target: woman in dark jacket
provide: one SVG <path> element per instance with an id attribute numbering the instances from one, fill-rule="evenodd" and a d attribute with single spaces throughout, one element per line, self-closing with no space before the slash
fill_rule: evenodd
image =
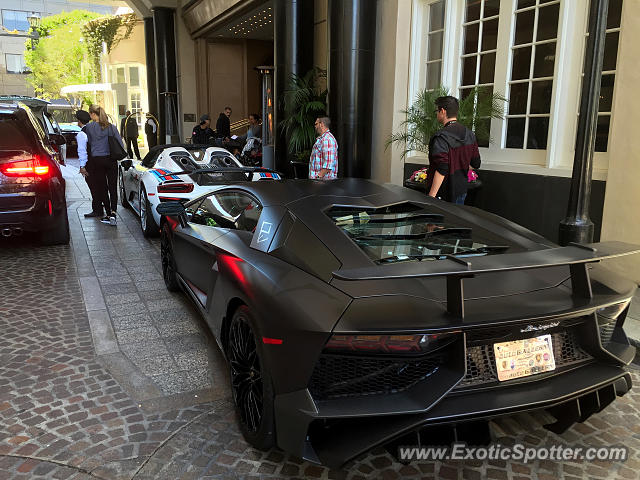
<path id="1" fill-rule="evenodd" d="M 110 135 L 118 140 L 124 149 L 120 135 L 116 127 L 110 123 L 104 109 L 97 105 L 92 105 L 89 109 L 89 113 L 93 121 L 86 125 L 85 130 L 90 146 L 92 162 L 94 162 L 94 173 L 97 177 L 96 182 L 96 189 L 107 214 L 100 222 L 117 226 L 117 215 L 116 215 L 118 196 L 117 184 L 118 180 L 118 165 L 116 160 L 112 159 L 109 144 Z"/>

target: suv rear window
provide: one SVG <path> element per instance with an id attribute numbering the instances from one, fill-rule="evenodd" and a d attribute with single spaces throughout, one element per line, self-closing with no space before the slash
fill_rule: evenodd
<path id="1" fill-rule="evenodd" d="M 443 214 L 433 212 L 423 206 L 409 203 L 404 203 L 378 209 L 343 207 L 332 207 L 326 213 L 343 232 L 375 262 L 381 264 L 408 261 L 444 259 L 448 256 L 465 257 L 503 253 L 512 247 L 496 238 L 492 240 L 488 234 L 483 238 L 467 226 L 446 219 Z"/>
<path id="2" fill-rule="evenodd" d="M 10 115 L 0 115 L 0 138 L 2 138 L 2 144 L 0 147 L 3 150 L 31 150 L 32 141 L 30 137 L 29 133 L 25 132 L 25 126 L 17 119 Z"/>

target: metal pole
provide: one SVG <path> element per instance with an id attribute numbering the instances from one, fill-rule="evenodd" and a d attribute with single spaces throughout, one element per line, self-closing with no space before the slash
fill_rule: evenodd
<path id="1" fill-rule="evenodd" d="M 254 68 L 262 74 L 262 114 L 263 118 L 262 139 L 262 167 L 273 169 L 277 167 L 275 160 L 274 131 L 274 103 L 273 80 L 274 66 L 259 66 Z"/>
<path id="2" fill-rule="evenodd" d="M 589 217 L 590 198 L 598 112 L 608 9 L 608 0 L 591 0 L 589 16 L 589 35 L 587 39 L 584 77 L 582 84 L 580 110 L 570 193 L 566 218 L 559 224 L 559 241 L 561 245 L 566 245 L 571 242 L 584 243 L 592 243 L 594 226 Z"/>

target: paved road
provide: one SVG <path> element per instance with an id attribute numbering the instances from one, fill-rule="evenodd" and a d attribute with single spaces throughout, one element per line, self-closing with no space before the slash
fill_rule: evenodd
<path id="1" fill-rule="evenodd" d="M 493 439 L 506 446 L 519 442 L 529 446 L 561 445 L 594 447 L 622 444 L 630 448 L 632 458 L 626 462 L 557 463 L 542 460 L 527 464 L 497 461 L 419 462 L 403 466 L 380 448 L 335 471 L 301 461 L 276 450 L 261 452 L 248 447 L 237 430 L 227 382 L 226 367 L 205 326 L 182 295 L 168 295 L 161 281 L 157 241 L 144 240 L 132 213 L 121 209 L 117 228 L 82 218 L 89 208 L 86 186 L 71 166 L 66 171 L 72 238 L 71 246 L 41 247 L 27 237 L 0 243 L 0 469 L 0 479 L 64 478 L 85 479 L 270 478 L 381 479 L 414 478 L 480 479 L 637 478 L 640 467 L 640 425 L 637 421 L 640 407 L 640 389 L 632 391 L 604 411 L 559 437 L 541 427 L 549 419 L 543 414 L 522 414 L 491 423 Z M 640 380 L 639 370 L 633 365 L 632 374 L 636 385 Z"/>

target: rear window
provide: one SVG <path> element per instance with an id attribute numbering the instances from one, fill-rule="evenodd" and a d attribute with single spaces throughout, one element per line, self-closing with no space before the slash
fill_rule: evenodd
<path id="1" fill-rule="evenodd" d="M 78 121 L 75 118 L 74 112 L 70 109 L 55 109 L 49 106 L 47 110 L 52 114 L 59 124 L 74 124 Z"/>
<path id="2" fill-rule="evenodd" d="M 0 149 L 5 150 L 31 150 L 32 146 L 32 142 L 30 139 L 30 133 L 32 132 L 27 133 L 23 124 L 14 117 L 10 115 L 0 115 L 0 138 L 2 138 L 2 144 L 0 145 Z"/>
<path id="3" fill-rule="evenodd" d="M 423 206 L 409 203 L 403 203 L 378 209 L 369 209 L 345 207 L 332 207 L 327 213 L 337 226 L 363 251 L 375 262 L 381 264 L 406 261 L 435 260 L 445 259 L 449 256 L 460 257 L 482 256 L 510 251 L 515 251 L 513 247 L 500 238 L 487 231 L 477 232 L 468 226 L 447 218 L 442 214 L 431 211 Z"/>

